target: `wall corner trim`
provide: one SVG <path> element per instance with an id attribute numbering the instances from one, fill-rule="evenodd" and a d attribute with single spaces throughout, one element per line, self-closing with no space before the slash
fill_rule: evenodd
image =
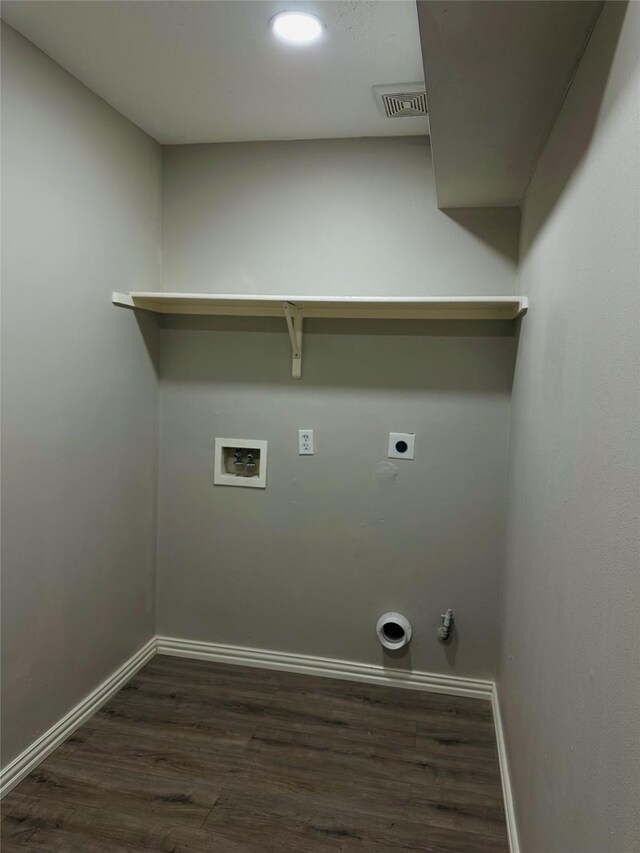
<path id="1" fill-rule="evenodd" d="M 510 853 L 521 853 L 518 837 L 516 820 L 507 753 L 506 743 L 501 715 L 497 686 L 493 683 L 492 688 L 491 699 L 498 752 L 499 764 L 503 795 L 506 822 Z"/>
<path id="2" fill-rule="evenodd" d="M 378 665 L 273 651 L 157 636 L 157 650 L 159 654 L 207 660 L 329 677 L 439 693 L 491 700 L 494 686 L 492 681 L 397 669 L 390 670 Z"/>
<path id="3" fill-rule="evenodd" d="M 155 635 L 137 652 L 126 661 L 67 714 L 50 728 L 4 768 L 0 774 L 0 799 L 9 792 L 107 701 L 141 668 L 156 654 L 157 642 Z"/>

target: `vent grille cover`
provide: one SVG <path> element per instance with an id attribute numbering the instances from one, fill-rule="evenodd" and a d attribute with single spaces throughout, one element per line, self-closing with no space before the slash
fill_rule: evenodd
<path id="1" fill-rule="evenodd" d="M 392 118 L 411 116 L 427 116 L 426 92 L 418 94 L 403 93 L 385 94 L 381 96 L 386 116 Z"/>
<path id="2" fill-rule="evenodd" d="M 374 93 L 382 114 L 388 118 L 396 118 L 422 116 L 427 116 L 427 105 L 425 88 L 423 84 L 402 84 L 393 86 L 374 86 Z"/>

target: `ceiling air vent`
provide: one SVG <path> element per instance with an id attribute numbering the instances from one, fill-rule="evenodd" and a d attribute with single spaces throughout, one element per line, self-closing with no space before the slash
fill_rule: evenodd
<path id="1" fill-rule="evenodd" d="M 389 118 L 399 118 L 406 117 L 427 116 L 427 105 L 425 88 L 423 84 L 404 84 L 392 86 L 377 86 L 373 87 L 374 92 L 379 108 L 383 115 Z"/>

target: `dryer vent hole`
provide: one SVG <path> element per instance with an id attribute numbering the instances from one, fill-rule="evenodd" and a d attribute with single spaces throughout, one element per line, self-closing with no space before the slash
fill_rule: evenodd
<path id="1" fill-rule="evenodd" d="M 392 622 L 386 622 L 383 626 L 383 635 L 390 641 L 396 642 L 404 638 L 405 632 L 403 628 L 398 623 Z"/>

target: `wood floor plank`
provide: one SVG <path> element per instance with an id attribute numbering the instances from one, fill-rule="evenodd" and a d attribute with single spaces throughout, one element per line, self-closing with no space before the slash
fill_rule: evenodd
<path id="1" fill-rule="evenodd" d="M 491 703 L 484 699 L 456 696 L 422 691 L 420 693 L 423 702 L 431 712 L 445 713 L 452 717 L 459 716 L 467 720 L 485 720 L 492 724 L 493 720 Z"/>
<path id="2" fill-rule="evenodd" d="M 293 783 L 301 790 L 324 795 L 340 794 L 344 802 L 360 803 L 366 801 L 367 808 L 377 813 L 391 801 L 394 813 L 399 802 L 406 812 L 412 796 L 420 796 L 435 807 L 469 803 L 476 809 L 482 807 L 493 817 L 496 811 L 502 816 L 502 791 L 493 778 L 486 780 L 484 785 L 468 786 L 457 784 L 458 778 L 446 780 L 450 783 L 445 785 L 437 767 L 432 776 L 421 767 L 388 754 L 383 758 L 332 752 L 319 752 L 289 744 L 284 747 L 276 741 L 255 739 L 251 743 L 246 756 L 254 754 L 256 758 L 247 766 L 247 781 L 288 791 Z M 246 785 L 242 776 L 238 776 L 239 781 Z"/>
<path id="3" fill-rule="evenodd" d="M 357 761 L 341 761 L 334 758 L 315 758 L 301 750 L 284 756 L 277 756 L 272 753 L 259 755 L 247 767 L 245 777 L 239 776 L 228 784 L 244 785 L 251 784 L 276 791 L 285 799 L 295 790 L 304 793 L 318 795 L 325 798 L 335 795 L 345 799 L 355 797 L 376 807 L 384 807 L 385 796 L 393 801 L 403 793 L 408 796 L 409 783 L 390 778 L 382 771 L 377 774 L 367 772 L 370 768 L 365 765 L 366 759 Z"/>
<path id="4" fill-rule="evenodd" d="M 74 760 L 91 762 L 115 771 L 133 771 L 214 784 L 223 785 L 244 769 L 244 741 L 240 745 L 223 743 L 219 741 L 194 746 L 147 734 L 143 736 L 102 729 L 96 731 L 88 741 L 77 748 L 73 755 Z"/>
<path id="5" fill-rule="evenodd" d="M 114 697 L 5 799 L 1 829 L 3 850 L 26 853 L 250 853 L 396 853 L 407 850 L 429 853 L 504 853 L 508 850 L 496 745 L 490 702 L 269 670 L 157 655 Z"/>
<path id="6" fill-rule="evenodd" d="M 139 704 L 133 701 L 117 702 L 111 701 L 97 712 L 93 719 L 93 724 L 98 727 L 121 730 L 142 736 L 147 734 L 196 745 L 201 744 L 207 745 L 216 742 L 233 743 L 245 746 L 255 729 L 255 723 L 243 719 L 237 715 L 232 718 L 217 716 L 213 717 L 204 709 L 177 707 L 170 710 L 165 707 L 158 707 L 151 703 Z"/>
<path id="7" fill-rule="evenodd" d="M 493 724 L 489 723 L 464 720 L 458 717 L 452 719 L 437 713 L 429 713 L 424 715 L 423 719 L 417 722 L 417 735 L 427 737 L 460 737 L 478 744 L 490 745 L 495 743 L 495 733 Z"/>
<path id="8" fill-rule="evenodd" d="M 201 824 L 213 805 L 219 793 L 220 786 L 206 783 L 193 783 L 181 778 L 173 778 L 107 767 L 66 757 L 59 758 L 54 754 L 47 759 L 31 774 L 22 781 L 16 790 L 20 793 L 66 803 L 106 809 L 115 814 L 130 814 L 156 818 L 161 821 L 197 825 Z"/>
<path id="9" fill-rule="evenodd" d="M 138 673 L 142 675 L 150 674 L 153 678 L 158 674 L 167 674 L 179 681 L 184 680 L 196 680 L 203 681 L 208 684 L 217 684 L 228 687 L 236 685 L 258 686 L 262 690 L 268 691 L 273 690 L 280 686 L 282 673 L 276 670 L 263 668 L 224 664 L 212 661 L 184 658 L 158 654 L 147 663 Z"/>
<path id="10" fill-rule="evenodd" d="M 495 839 L 496 851 L 508 849 L 504 811 L 502 803 L 491 802 L 477 796 L 471 797 L 465 792 L 456 791 L 450 788 L 436 792 L 427 790 L 413 789 L 406 807 L 412 811 L 422 813 L 426 822 L 430 825 L 446 829 L 458 830 Z"/>
<path id="11" fill-rule="evenodd" d="M 198 718 L 204 721 L 215 721 L 222 725 L 244 728 L 255 726 L 264 715 L 268 701 L 260 697 L 243 697 L 234 692 L 212 691 L 207 695 L 193 691 L 166 688 L 158 684 L 149 689 L 123 689 L 105 706 L 104 711 L 111 710 L 115 711 L 132 707 L 171 719 L 177 714 L 178 719 Z"/>
<path id="12" fill-rule="evenodd" d="M 288 745 L 318 752 L 337 753 L 345 755 L 376 756 L 382 758 L 400 751 L 407 754 L 415 752 L 415 732 L 389 732 L 388 730 L 355 726 L 335 726 L 332 721 L 310 722 L 300 722 L 288 725 L 279 723 L 268 717 L 255 730 L 248 747 L 251 750 L 258 748 L 260 741 L 277 743 L 284 747 Z"/>
<path id="13" fill-rule="evenodd" d="M 311 832 L 303 827 L 298 828 L 265 826 L 253 835 L 249 834 L 245 828 L 238 824 L 219 828 L 212 828 L 208 830 L 185 827 L 175 827 L 168 832 L 161 850 L 170 853 L 337 853 L 343 849 L 339 839 L 316 839 Z"/>
<path id="14" fill-rule="evenodd" d="M 403 708 L 420 708 L 430 712 L 437 712 L 453 716 L 460 716 L 468 720 L 484 720 L 492 723 L 491 704 L 484 699 L 480 699 L 421 691 L 399 687 L 373 684 L 287 672 L 281 672 L 280 677 L 280 689 L 298 693 L 312 691 L 342 697 L 355 697 L 359 700 L 380 706 L 389 705 L 399 711 Z"/>
<path id="15" fill-rule="evenodd" d="M 416 740 L 416 754 L 422 757 L 441 755 L 468 761 L 474 761 L 497 767 L 498 757 L 495 736 L 484 739 L 478 737 L 477 733 L 454 730 L 448 732 L 445 728 L 435 732 L 428 724 L 424 726 L 418 725 Z"/>
<path id="16" fill-rule="evenodd" d="M 333 786 L 298 784 L 296 779 L 275 773 L 271 775 L 258 772 L 248 771 L 241 785 L 231 786 L 222 791 L 204 824 L 205 829 L 231 824 L 244 826 L 250 838 L 252 832 L 271 822 L 279 826 L 293 826 L 308 825 L 321 820 L 329 820 L 345 814 L 358 815 L 364 824 L 378 819 L 392 821 L 397 815 L 397 804 L 403 796 L 408 798 L 409 790 L 407 785 L 400 786 L 401 794 L 398 798 L 388 797 L 386 792 L 376 788 L 362 788 L 347 784 Z M 345 833 L 337 833 L 336 837 L 346 837 Z"/>
<path id="17" fill-rule="evenodd" d="M 3 842 L 0 850 L 4 853 L 43 853 L 42 848 L 37 848 L 20 844 L 17 844 L 11 841 Z M 47 853 L 47 851 L 43 852 Z"/>
<path id="18" fill-rule="evenodd" d="M 231 676 L 228 672 L 229 666 L 206 662 L 196 661 L 197 667 L 184 666 L 190 661 L 179 658 L 165 658 L 163 663 L 158 663 L 162 658 L 156 657 L 143 667 L 123 689 L 137 683 L 155 686 L 168 685 L 173 689 L 185 690 L 204 693 L 210 699 L 222 693 L 234 693 L 238 695 L 261 696 L 265 699 L 274 694 L 280 686 L 278 677 L 269 671 L 243 667 L 234 667 L 237 671 Z"/>
<path id="19" fill-rule="evenodd" d="M 338 726 L 358 726 L 365 729 L 369 727 L 396 732 L 406 732 L 415 733 L 416 721 L 421 715 L 415 706 L 403 707 L 401 712 L 385 703 L 374 706 L 365 698 L 357 694 L 332 692 L 319 688 L 300 691 L 296 689 L 280 688 L 263 715 L 265 719 L 286 724 L 295 724 L 299 722 L 328 722 Z"/>
<path id="20" fill-rule="evenodd" d="M 242 714 L 249 721 L 255 716 L 261 716 L 278 690 L 267 691 L 245 685 L 240 686 L 232 685 L 177 683 L 172 681 L 169 677 L 160 679 L 139 678 L 135 676 L 118 694 L 117 701 L 122 702 L 132 701 L 138 704 L 152 703 L 170 707 L 189 707 L 200 708 L 204 706 L 211 714 L 232 715 Z"/>
<path id="21" fill-rule="evenodd" d="M 26 845 L 56 853 L 122 853 L 139 853 L 143 850 L 155 851 L 160 849 L 168 825 L 155 819 L 119 813 L 114 814 L 104 809 L 89 808 L 42 798 L 10 794 L 3 803 L 3 818 L 0 830 L 2 842 L 0 848 L 4 852 L 7 844 L 13 844 L 17 849 L 24 850 Z"/>
<path id="22" fill-rule="evenodd" d="M 289 834 L 303 831 L 310 843 L 338 844 L 340 850 L 357 851 L 425 850 L 456 850 L 455 844 L 463 839 L 468 849 L 501 851 L 501 838 L 444 828 L 429 821 L 423 809 L 412 809 L 410 800 L 406 795 L 406 788 L 402 788 L 403 795 L 395 799 L 385 796 L 379 799 L 369 798 L 354 790 L 350 796 L 342 792 L 319 792 L 293 787 L 282 797 L 282 787 L 262 784 L 249 778 L 241 790 L 226 789 L 222 792 L 202 829 L 222 837 L 241 838 L 257 844 L 268 826 L 279 840 L 278 832 Z"/>
<path id="23" fill-rule="evenodd" d="M 450 759 L 445 753 L 432 756 L 421 756 L 412 745 L 413 739 L 409 737 L 409 744 L 399 736 L 384 739 L 386 733 L 369 730 L 355 735 L 352 731 L 335 733 L 318 727 L 291 730 L 266 726 L 258 728 L 247 747 L 247 758 L 259 752 L 273 765 L 292 761 L 296 755 L 306 762 L 310 756 L 318 756 L 324 767 L 343 765 L 362 774 L 366 773 L 376 778 L 381 774 L 393 780 L 402 779 L 410 784 L 425 787 L 451 787 L 488 796 L 499 802 L 503 801 L 498 768 L 491 763 L 487 769 L 482 762 Z"/>

